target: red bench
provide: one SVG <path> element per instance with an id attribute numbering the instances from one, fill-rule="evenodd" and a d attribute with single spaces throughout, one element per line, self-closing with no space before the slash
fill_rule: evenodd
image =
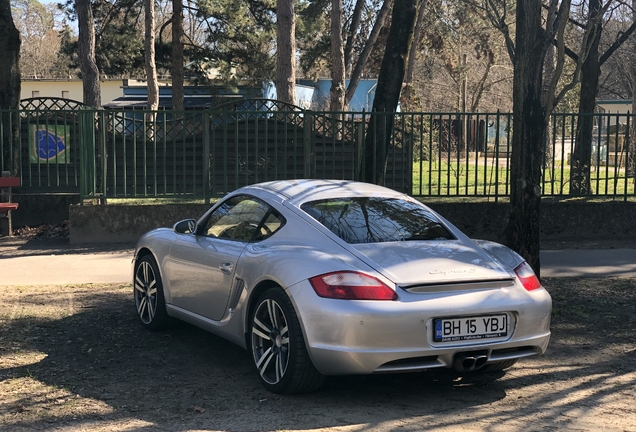
<path id="1" fill-rule="evenodd" d="M 18 203 L 11 202 L 11 187 L 20 187 L 20 179 L 16 177 L 0 177 L 0 235 L 5 235 L 12 236 L 11 211 L 18 209 Z"/>

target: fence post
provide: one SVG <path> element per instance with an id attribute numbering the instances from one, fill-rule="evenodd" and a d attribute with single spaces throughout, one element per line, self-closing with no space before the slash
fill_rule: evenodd
<path id="1" fill-rule="evenodd" d="M 203 191 L 205 202 L 205 204 L 209 204 L 211 192 L 210 193 L 211 177 L 211 171 L 210 166 L 211 162 L 210 153 L 210 113 L 206 110 L 203 114 L 202 136 L 203 154 Z"/>
<path id="2" fill-rule="evenodd" d="M 82 203 L 86 197 L 95 197 L 96 193 L 96 171 L 95 148 L 95 118 L 93 110 L 81 109 L 79 113 L 80 145 L 80 198 Z"/>
<path id="3" fill-rule="evenodd" d="M 357 158 L 353 159 L 356 166 L 354 180 L 359 181 L 363 176 L 363 164 L 365 136 L 365 128 L 366 116 L 365 110 L 363 110 L 362 115 L 362 121 L 358 123 L 356 137 L 356 148 L 355 150 Z"/>
<path id="4" fill-rule="evenodd" d="M 405 193 L 409 195 L 413 195 L 413 172 L 414 158 L 415 124 L 415 114 L 410 114 L 411 120 L 408 129 L 409 139 L 403 138 L 403 149 L 402 164 L 404 172 L 404 176 L 406 177 Z M 406 124 L 406 115 L 403 113 L 403 124 Z M 406 167 L 404 161 L 406 158 Z M 404 136 L 407 132 L 403 132 Z"/>
<path id="5" fill-rule="evenodd" d="M 314 115 L 306 110 L 303 116 L 304 125 L 303 150 L 304 148 L 303 161 L 303 166 L 304 168 L 303 173 L 305 180 L 313 177 L 315 173 L 312 173 L 312 157 L 311 152 L 312 146 L 312 142 L 314 135 L 313 131 L 314 129 Z"/>
<path id="6" fill-rule="evenodd" d="M 104 110 L 99 111 L 99 124 L 98 122 L 99 130 L 99 165 L 98 167 L 100 175 L 100 181 L 99 192 L 101 196 L 101 203 L 106 205 L 107 185 L 107 169 L 108 163 L 107 144 L 107 125 L 106 114 Z"/>
<path id="7" fill-rule="evenodd" d="M 494 200 L 496 204 L 499 200 L 499 169 L 498 160 L 499 156 L 500 134 L 500 118 L 501 114 L 498 108 L 496 115 L 495 145 L 495 157 L 496 165 L 494 166 L 495 172 L 495 195 Z M 511 155 L 507 151 L 506 156 L 509 161 Z M 487 151 L 487 142 L 485 146 L 485 151 Z"/>

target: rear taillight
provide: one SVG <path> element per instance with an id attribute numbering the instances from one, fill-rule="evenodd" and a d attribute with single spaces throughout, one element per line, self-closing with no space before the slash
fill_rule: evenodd
<path id="1" fill-rule="evenodd" d="M 318 296 L 326 298 L 353 300 L 397 300 L 397 293 L 377 278 L 361 273 L 349 271 L 342 271 L 320 275 L 309 279 L 311 284 Z"/>
<path id="2" fill-rule="evenodd" d="M 518 266 L 514 270 L 514 271 L 525 289 L 529 291 L 541 288 L 541 284 L 534 272 L 527 262 L 523 262 Z"/>

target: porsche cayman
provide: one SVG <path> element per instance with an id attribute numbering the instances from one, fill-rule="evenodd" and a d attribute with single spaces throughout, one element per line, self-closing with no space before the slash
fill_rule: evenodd
<path id="1" fill-rule="evenodd" d="M 444 218 L 412 197 L 386 188 L 358 182 L 327 180 L 295 180 L 268 182 L 240 188 L 215 204 L 201 218 L 179 221 L 171 228 L 161 228 L 145 233 L 138 242 L 133 261 L 134 300 L 139 320 L 148 329 L 162 329 L 173 319 L 186 321 L 246 348 L 263 385 L 274 393 L 295 393 L 311 391 L 319 387 L 327 375 L 360 374 L 417 371 L 438 368 L 453 368 L 461 372 L 504 370 L 520 359 L 545 353 L 550 337 L 551 298 L 527 263 L 518 254 L 501 244 L 470 239 Z"/>

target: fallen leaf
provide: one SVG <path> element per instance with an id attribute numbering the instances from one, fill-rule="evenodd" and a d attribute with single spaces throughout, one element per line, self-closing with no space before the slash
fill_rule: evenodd
<path id="1" fill-rule="evenodd" d="M 195 405 L 193 408 L 193 411 L 199 413 L 204 413 L 205 411 L 205 409 L 199 406 Z"/>

